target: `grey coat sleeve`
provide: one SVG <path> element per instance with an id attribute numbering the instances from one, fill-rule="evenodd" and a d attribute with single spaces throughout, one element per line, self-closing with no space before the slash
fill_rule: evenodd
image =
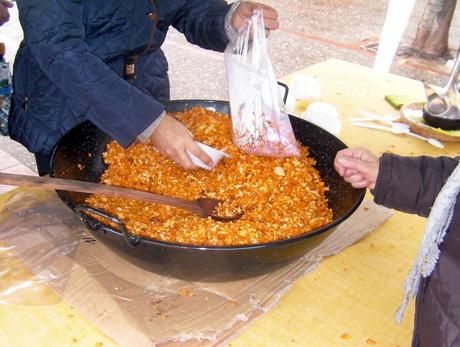
<path id="1" fill-rule="evenodd" d="M 425 156 L 415 157 L 404 157 L 392 154 L 384 154 L 380 160 L 380 168 L 375 188 L 373 192 L 374 197 L 374 201 L 378 204 L 404 212 L 417 214 L 426 218 L 429 214 L 432 206 L 439 192 L 447 179 L 459 162 L 459 158 L 441 157 L 429 157 Z"/>

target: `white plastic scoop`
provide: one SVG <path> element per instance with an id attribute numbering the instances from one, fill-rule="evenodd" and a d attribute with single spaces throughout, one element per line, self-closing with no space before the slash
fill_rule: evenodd
<path id="1" fill-rule="evenodd" d="M 377 121 L 386 124 L 390 124 L 396 121 L 400 118 L 400 114 L 380 115 L 374 114 L 366 111 L 360 110 L 359 113 L 363 115 L 362 117 L 354 117 L 347 119 L 351 122 L 372 121 Z"/>
<path id="2" fill-rule="evenodd" d="M 391 133 L 400 135 L 405 134 L 424 141 L 435 147 L 443 149 L 444 145 L 439 141 L 433 138 L 428 138 L 414 133 L 410 131 L 410 128 L 406 124 L 400 123 L 391 122 L 389 126 L 371 124 L 364 122 L 352 122 L 352 124 L 356 126 L 369 128 L 379 130 L 386 131 Z"/>

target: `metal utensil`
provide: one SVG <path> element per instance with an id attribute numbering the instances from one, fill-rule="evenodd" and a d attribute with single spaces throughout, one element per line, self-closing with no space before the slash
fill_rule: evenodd
<path id="1" fill-rule="evenodd" d="M 86 193 L 95 194 L 101 194 L 129 198 L 167 205 L 187 210 L 204 218 L 209 217 L 219 221 L 231 221 L 239 219 L 243 213 L 237 213 L 231 216 L 222 216 L 217 214 L 216 207 L 220 204 L 224 202 L 223 200 L 207 198 L 200 198 L 193 200 L 186 200 L 132 189 L 101 184 L 91 182 L 57 178 L 43 177 L 4 173 L 0 173 L 0 184 L 35 187 L 45 189 L 53 189 Z"/>
<path id="2" fill-rule="evenodd" d="M 424 141 L 435 147 L 440 148 L 444 148 L 444 145 L 439 141 L 433 138 L 428 138 L 411 132 L 409 127 L 405 124 L 401 123 L 394 123 L 390 126 L 376 125 L 363 122 L 352 122 L 352 124 L 356 126 L 369 128 L 379 130 L 386 131 L 391 133 L 400 135 L 405 134 Z"/>
<path id="3" fill-rule="evenodd" d="M 457 55 L 447 83 L 441 92 L 437 93 L 433 88 L 424 81 L 423 82 L 427 100 L 423 110 L 423 119 L 431 126 L 447 130 L 453 130 L 460 129 L 460 117 L 458 97 L 457 84 L 460 72 L 460 47 L 457 51 Z"/>

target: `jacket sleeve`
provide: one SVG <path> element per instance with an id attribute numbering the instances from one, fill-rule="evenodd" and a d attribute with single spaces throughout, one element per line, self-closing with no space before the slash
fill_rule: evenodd
<path id="1" fill-rule="evenodd" d="M 427 217 L 436 198 L 442 187 L 459 162 L 459 158 L 439 157 L 428 157 L 424 156 L 416 157 L 403 157 L 391 154 L 383 154 L 380 160 L 380 168 L 375 188 L 373 192 L 374 197 L 374 201 L 378 204 L 404 212 L 417 214 L 423 217 Z"/>
<path id="2" fill-rule="evenodd" d="M 187 40 L 191 43 L 206 49 L 210 49 L 222 52 L 224 51 L 229 40 L 225 32 L 225 17 L 231 6 L 224 1 L 220 0 L 186 0 L 181 11 L 176 11 L 172 24 L 177 30 L 184 34 Z"/>
<path id="3" fill-rule="evenodd" d="M 113 71 L 99 58 L 90 52 L 88 47 L 83 39 L 85 34 L 82 17 L 83 11 L 82 1 L 72 0 L 23 0 L 18 2 L 21 23 L 24 33 L 24 40 L 40 67 L 51 81 L 66 95 L 70 98 L 77 98 L 85 110 L 88 119 L 125 147 L 129 144 L 162 113 L 164 109 L 161 103 L 150 96 L 143 93 L 138 89 L 127 82 Z"/>

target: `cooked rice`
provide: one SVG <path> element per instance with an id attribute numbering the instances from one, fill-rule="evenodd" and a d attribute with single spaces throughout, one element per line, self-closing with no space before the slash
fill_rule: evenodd
<path id="1" fill-rule="evenodd" d="M 105 184 L 127 187 L 190 200 L 202 197 L 215 198 L 230 202 L 244 211 L 244 215 L 238 220 L 233 222 L 221 222 L 208 218 L 203 218 L 184 210 L 163 205 L 128 199 L 98 195 L 90 196 L 86 201 L 92 206 L 103 210 L 122 219 L 130 233 L 144 237 L 175 243 L 212 246 L 230 246 L 262 243 L 291 238 L 320 227 L 332 221 L 332 211 L 328 206 L 324 193 L 328 190 L 314 166 L 315 161 L 308 156 L 308 148 L 301 146 L 301 157 L 279 158 L 254 156 L 244 153 L 232 143 L 230 117 L 200 108 L 191 108 L 174 116 L 183 122 L 194 135 L 196 140 L 226 152 L 232 157 L 221 160 L 212 171 L 203 170 L 185 171 L 174 165 L 171 160 L 162 156 L 152 145 L 142 144 L 134 144 L 125 150 L 115 142 L 110 143 L 103 157 L 108 167 L 101 178 L 101 182 Z"/>

